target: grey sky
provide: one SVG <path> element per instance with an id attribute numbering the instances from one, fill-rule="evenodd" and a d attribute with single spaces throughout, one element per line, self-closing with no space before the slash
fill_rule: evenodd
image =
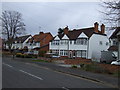
<path id="1" fill-rule="evenodd" d="M 99 7 L 100 2 L 30 2 L 32 3 L 26 2 L 15 2 L 17 3 L 11 2 L 4 2 L 6 3 L 2 3 L 2 10 L 14 10 L 19 12 L 22 13 L 24 21 L 24 22 L 26 25 L 27 34 L 31 34 L 33 35 L 39 33 L 39 31 L 50 32 L 54 35 L 56 35 L 58 30 L 58 28 L 63 28 L 67 25 L 68 25 L 70 29 L 81 28 L 93 27 L 94 22 L 98 21 L 96 22 L 102 23 L 101 20 L 101 15 L 98 10 L 100 10 L 100 5 Z M 38 28 L 41 27 L 40 29 Z"/>

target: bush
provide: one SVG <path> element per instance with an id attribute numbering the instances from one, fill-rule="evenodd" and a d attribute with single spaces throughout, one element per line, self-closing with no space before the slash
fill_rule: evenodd
<path id="1" fill-rule="evenodd" d="M 81 63 L 80 66 L 82 68 L 83 68 L 85 64 Z"/>
<path id="2" fill-rule="evenodd" d="M 17 52 L 16 57 L 21 57 L 23 54 L 22 53 L 18 53 Z"/>
<path id="3" fill-rule="evenodd" d="M 32 55 L 30 55 L 24 54 L 24 58 L 32 58 Z"/>
<path id="4" fill-rule="evenodd" d="M 17 52 L 16 57 L 27 58 L 37 58 L 37 55 L 31 55 L 19 53 L 18 54 Z"/>
<path id="5" fill-rule="evenodd" d="M 73 68 L 77 68 L 77 65 L 72 65 L 71 67 Z"/>

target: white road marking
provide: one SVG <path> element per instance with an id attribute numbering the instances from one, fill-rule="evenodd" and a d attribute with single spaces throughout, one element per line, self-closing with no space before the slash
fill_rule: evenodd
<path id="1" fill-rule="evenodd" d="M 61 87 L 66 90 L 71 90 L 65 87 Z"/>
<path id="2" fill-rule="evenodd" d="M 43 80 L 43 79 L 39 77 L 29 73 L 22 70 L 18 70 L 20 71 L 31 76 L 41 80 Z"/>
<path id="3" fill-rule="evenodd" d="M 14 67 L 8 64 L 4 63 L 3 63 L 3 65 L 5 65 L 9 67 Z"/>

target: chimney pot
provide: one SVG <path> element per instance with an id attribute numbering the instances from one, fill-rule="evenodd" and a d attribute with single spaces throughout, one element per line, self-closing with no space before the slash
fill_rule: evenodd
<path id="1" fill-rule="evenodd" d="M 104 34 L 105 32 L 105 25 L 103 23 L 101 26 L 101 33 Z"/>
<path id="2" fill-rule="evenodd" d="M 94 25 L 94 30 L 97 34 L 98 32 L 98 26 L 99 26 L 98 22 L 95 22 Z"/>

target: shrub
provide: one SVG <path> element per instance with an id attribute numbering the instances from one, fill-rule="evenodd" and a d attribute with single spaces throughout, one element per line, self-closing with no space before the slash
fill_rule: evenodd
<path id="1" fill-rule="evenodd" d="M 18 54 L 17 52 L 16 57 L 27 58 L 38 57 L 35 55 L 31 55 L 19 53 Z"/>
<path id="2" fill-rule="evenodd" d="M 18 53 L 17 52 L 16 57 L 21 57 L 22 55 L 22 53 Z"/>
<path id="3" fill-rule="evenodd" d="M 77 65 L 72 65 L 71 67 L 73 68 L 77 68 Z"/>
<path id="4" fill-rule="evenodd" d="M 80 67 L 83 68 L 85 64 L 81 63 L 80 62 Z"/>
<path id="5" fill-rule="evenodd" d="M 32 58 L 32 56 L 30 55 L 24 54 L 24 58 Z"/>

